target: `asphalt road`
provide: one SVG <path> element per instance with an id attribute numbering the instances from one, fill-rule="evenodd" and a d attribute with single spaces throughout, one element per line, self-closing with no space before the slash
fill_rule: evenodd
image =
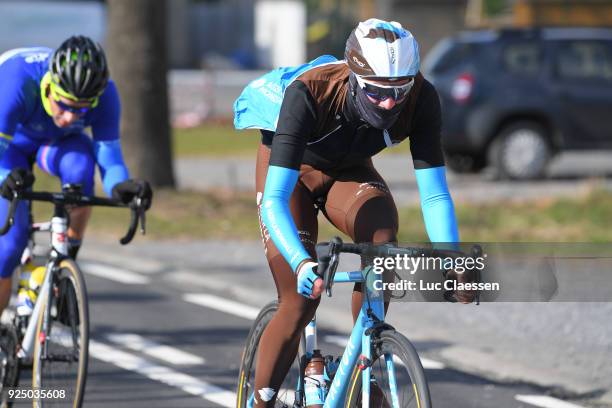
<path id="1" fill-rule="evenodd" d="M 274 297 L 273 286 L 265 278 L 261 257 L 252 260 L 256 245 L 214 244 L 201 246 L 202 253 L 194 253 L 195 246 L 176 243 L 139 244 L 127 251 L 114 244 L 95 244 L 91 243 L 82 252 L 81 263 L 86 275 L 92 322 L 89 371 L 85 407 L 229 407 L 234 405 L 236 380 L 242 347 L 253 318 L 259 307 Z M 445 347 L 424 326 L 414 342 L 423 360 L 435 407 L 510 408 L 531 407 L 572 408 L 595 406 L 583 401 L 564 401 L 549 395 L 559 395 L 556 389 L 529 385 L 518 380 L 492 381 L 472 371 L 458 370 L 447 364 L 439 350 Z M 347 291 L 337 289 L 332 302 L 327 300 L 320 312 L 320 342 L 325 353 L 339 355 L 350 324 L 350 315 L 342 306 L 347 303 Z M 399 313 L 390 314 L 390 322 L 398 327 L 407 316 L 402 307 L 396 307 Z M 493 361 L 488 369 L 494 373 L 499 367 Z M 28 386 L 28 374 L 24 373 L 22 386 Z M 233 254 L 231 259 L 221 259 L 224 252 Z"/>

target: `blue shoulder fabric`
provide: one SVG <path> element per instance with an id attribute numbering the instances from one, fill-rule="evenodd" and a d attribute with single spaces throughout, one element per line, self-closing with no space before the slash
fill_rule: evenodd
<path id="1" fill-rule="evenodd" d="M 431 242 L 448 243 L 455 243 L 459 242 L 459 237 L 453 202 L 448 189 L 445 173 L 445 166 L 431 168 L 414 170 L 421 198 L 421 206 L 427 233 Z"/>
<path id="2" fill-rule="evenodd" d="M 94 141 L 94 151 L 96 159 L 100 169 L 104 190 L 108 196 L 112 196 L 112 188 L 118 183 L 126 180 L 130 177 L 127 168 L 124 163 L 120 144 L 119 140 L 113 140 L 111 141 Z"/>
<path id="3" fill-rule="evenodd" d="M 269 166 L 265 186 L 263 198 L 261 204 L 261 214 L 262 220 L 269 233 L 272 240 L 294 272 L 301 262 L 310 257 L 300 241 L 298 232 L 290 212 L 289 204 L 289 200 L 297 181 L 299 173 L 297 170 L 276 166 Z"/>
<path id="4" fill-rule="evenodd" d="M 254 128 L 275 131 L 285 90 L 295 79 L 304 72 L 319 65 L 338 61 L 335 57 L 328 55 L 323 55 L 314 60 L 300 66 L 284 67 L 278 68 L 252 81 L 247 85 L 234 103 L 234 125 L 236 129 L 249 129 Z"/>

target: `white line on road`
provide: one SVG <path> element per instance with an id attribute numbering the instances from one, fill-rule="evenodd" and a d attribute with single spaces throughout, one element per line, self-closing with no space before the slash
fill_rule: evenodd
<path id="1" fill-rule="evenodd" d="M 583 408 L 583 407 L 554 398 L 553 397 L 536 395 L 516 395 L 515 399 L 522 402 L 528 403 L 528 404 L 544 408 Z"/>
<path id="2" fill-rule="evenodd" d="M 189 394 L 193 395 L 228 408 L 235 406 L 236 396 L 234 393 L 200 380 L 194 377 L 174 370 L 165 366 L 153 363 L 145 359 L 129 353 L 121 351 L 101 342 L 90 340 L 89 349 L 91 356 L 105 362 L 142 375 L 152 380 L 157 381 L 182 390 Z"/>
<path id="3" fill-rule="evenodd" d="M 327 335 L 323 337 L 324 341 L 328 343 L 337 345 L 343 348 L 346 347 L 348 340 L 348 336 L 331 335 Z M 435 370 L 446 368 L 444 364 L 436 361 L 425 358 L 419 356 L 424 369 L 428 369 Z M 397 363 L 401 363 L 401 360 L 394 355 L 394 361 Z"/>
<path id="4" fill-rule="evenodd" d="M 95 262 L 95 260 L 120 265 L 125 268 L 139 273 L 148 274 L 155 274 L 161 272 L 164 268 L 164 264 L 157 260 L 143 256 L 116 254 L 118 253 L 108 250 L 102 250 L 87 248 L 83 254 L 85 260 Z"/>
<path id="5" fill-rule="evenodd" d="M 216 296 L 205 294 L 186 294 L 182 297 L 185 301 L 224 312 L 225 313 L 232 314 L 239 317 L 251 320 L 255 319 L 259 313 L 259 308 L 257 308 Z"/>
<path id="6" fill-rule="evenodd" d="M 142 285 L 150 283 L 150 278 L 126 270 L 106 265 L 93 262 L 81 262 L 81 266 L 84 272 L 87 274 L 115 281 L 126 284 L 138 284 Z"/>
<path id="7" fill-rule="evenodd" d="M 132 350 L 137 351 L 166 362 L 176 365 L 201 365 L 206 362 L 202 357 L 165 345 L 156 342 L 145 338 L 137 334 L 127 333 L 116 333 L 105 336 L 112 342 Z"/>

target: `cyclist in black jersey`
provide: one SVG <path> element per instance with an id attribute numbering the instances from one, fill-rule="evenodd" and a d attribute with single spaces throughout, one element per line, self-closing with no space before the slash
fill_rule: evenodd
<path id="1" fill-rule="evenodd" d="M 371 19 L 358 25 L 347 40 L 344 60 L 337 61 L 332 57 L 322 57 L 296 69 L 292 77 L 286 67 L 252 82 L 235 103 L 235 123 L 238 128 L 261 128 L 262 142 L 258 151 L 256 171 L 256 187 L 261 231 L 267 257 L 278 292 L 279 309 L 262 335 L 258 353 L 255 384 L 255 406 L 274 406 L 275 396 L 297 353 L 300 335 L 316 312 L 323 284 L 316 272 L 317 212 L 322 211 L 329 221 L 356 242 L 388 243 L 397 242 L 398 216 L 396 207 L 387 185 L 372 164 L 371 156 L 408 138 L 421 199 L 421 206 L 430 241 L 457 243 L 459 239 L 453 204 L 447 186 L 440 140 L 441 122 L 439 99 L 435 89 L 419 72 L 419 48 L 412 34 L 398 23 Z M 353 316 L 357 317 L 362 301 L 361 286 L 355 285 L 352 301 Z M 270 98 L 270 90 L 284 89 L 280 98 Z M 276 111 L 273 102 L 281 98 L 280 111 Z"/>

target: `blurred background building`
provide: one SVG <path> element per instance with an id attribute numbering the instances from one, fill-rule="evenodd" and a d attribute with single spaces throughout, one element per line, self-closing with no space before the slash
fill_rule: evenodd
<path id="1" fill-rule="evenodd" d="M 226 0 L 172 0 L 167 3 L 168 34 L 167 45 L 169 59 L 173 116 L 176 123 L 188 125 L 213 116 L 229 116 L 231 103 L 241 88 L 262 71 L 278 66 L 299 64 L 322 54 L 331 54 L 341 59 L 347 35 L 358 21 L 374 16 L 398 21 L 415 33 L 420 43 L 423 56 L 441 39 L 466 28 L 520 26 L 565 25 L 612 26 L 612 0 Z M 82 33 L 104 43 L 107 13 L 105 1 L 93 0 L 0 0 L 0 51 L 23 46 L 40 45 L 55 47 L 70 34 Z"/>

